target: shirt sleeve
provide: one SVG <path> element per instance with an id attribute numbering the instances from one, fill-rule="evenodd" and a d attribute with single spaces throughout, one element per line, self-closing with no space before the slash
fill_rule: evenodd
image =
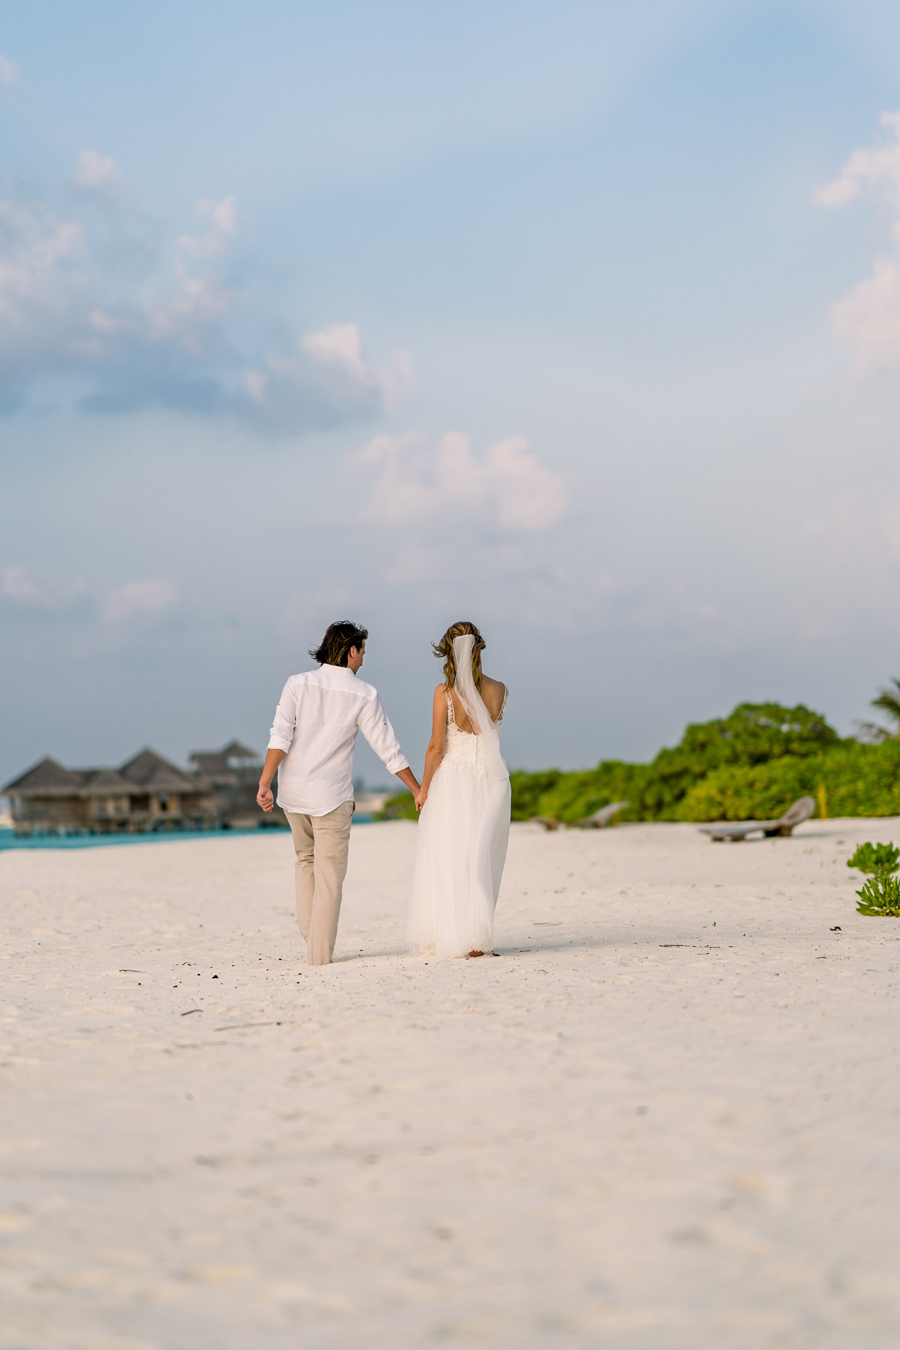
<path id="1" fill-rule="evenodd" d="M 277 706 L 267 749 L 279 749 L 286 753 L 290 750 L 295 730 L 298 698 L 293 683 L 289 680 L 284 687 L 281 697 Z"/>
<path id="2" fill-rule="evenodd" d="M 405 768 L 409 768 L 409 762 L 403 753 L 392 727 L 376 694 L 371 700 L 367 701 L 359 717 L 359 727 L 370 746 L 382 760 L 389 771 L 395 774 Z"/>

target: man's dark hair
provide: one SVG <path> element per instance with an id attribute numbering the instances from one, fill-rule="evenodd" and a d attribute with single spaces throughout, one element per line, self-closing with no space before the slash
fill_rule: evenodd
<path id="1" fill-rule="evenodd" d="M 350 621 L 338 621 L 329 625 L 318 649 L 310 649 L 309 653 L 318 663 L 347 667 L 350 650 L 354 647 L 360 649 L 368 637 L 368 630 Z"/>

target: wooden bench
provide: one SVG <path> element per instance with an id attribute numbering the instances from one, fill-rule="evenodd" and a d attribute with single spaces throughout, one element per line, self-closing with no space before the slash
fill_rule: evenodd
<path id="1" fill-rule="evenodd" d="M 568 828 L 596 829 L 608 827 L 614 816 L 630 804 L 626 800 L 609 804 L 586 818 L 568 823 Z M 557 819 L 539 815 L 530 817 L 530 822 L 542 825 L 548 831 L 557 830 L 564 827 L 567 823 Z"/>
<path id="2" fill-rule="evenodd" d="M 789 837 L 796 826 L 811 818 L 815 810 L 815 800 L 811 795 L 799 798 L 778 820 L 764 821 L 748 821 L 734 824 L 724 823 L 699 827 L 701 832 L 707 834 L 714 841 L 742 841 L 755 832 L 760 832 L 766 837 Z"/>
<path id="3" fill-rule="evenodd" d="M 573 827 L 585 829 L 596 829 L 608 827 L 615 816 L 629 805 L 629 801 L 622 801 L 609 804 L 586 818 L 571 823 Z"/>

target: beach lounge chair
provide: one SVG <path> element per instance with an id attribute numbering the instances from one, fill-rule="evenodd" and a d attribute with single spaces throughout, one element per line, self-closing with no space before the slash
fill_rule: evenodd
<path id="1" fill-rule="evenodd" d="M 621 801 L 609 804 L 586 818 L 571 822 L 572 827 L 587 829 L 594 829 L 605 828 L 611 824 L 613 817 L 629 805 L 629 801 Z"/>
<path id="2" fill-rule="evenodd" d="M 530 817 L 530 823 L 534 823 L 541 824 L 546 830 L 551 831 L 560 829 L 563 825 L 562 821 L 552 818 L 540 815 Z"/>
<path id="3" fill-rule="evenodd" d="M 730 840 L 735 842 L 742 841 L 755 832 L 761 832 L 765 837 L 790 836 L 794 828 L 812 817 L 816 807 L 815 799 L 809 795 L 799 798 L 778 820 L 764 821 L 750 821 L 732 824 L 724 823 L 699 827 L 701 832 L 707 834 L 714 841 Z"/>

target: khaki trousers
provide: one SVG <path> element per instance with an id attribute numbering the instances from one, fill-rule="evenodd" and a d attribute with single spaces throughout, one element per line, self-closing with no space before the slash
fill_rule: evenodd
<path id="1" fill-rule="evenodd" d="M 291 830 L 296 854 L 295 881 L 298 925 L 307 942 L 308 958 L 311 966 L 331 963 L 337 932 L 342 896 L 342 885 L 347 870 L 349 839 L 354 803 L 349 800 L 324 816 L 286 813 Z"/>

